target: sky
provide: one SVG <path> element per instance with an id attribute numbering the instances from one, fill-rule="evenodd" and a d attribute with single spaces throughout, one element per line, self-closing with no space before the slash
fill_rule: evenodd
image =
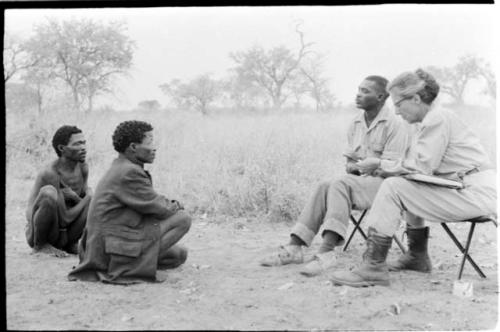
<path id="1" fill-rule="evenodd" d="M 282 45 L 295 50 L 300 45 L 294 26 L 301 21 L 305 42 L 313 42 L 313 51 L 326 55 L 324 76 L 330 78 L 330 87 L 339 101 L 345 104 L 352 103 L 359 84 L 367 75 L 381 75 L 390 79 L 402 72 L 428 66 L 453 66 L 461 55 L 472 54 L 483 58 L 497 68 L 498 42 L 497 5 L 404 5 L 265 7 L 182 7 L 73 9 L 11 9 L 5 11 L 5 30 L 23 36 L 28 36 L 32 33 L 34 24 L 45 22 L 47 17 L 55 17 L 61 20 L 84 17 L 107 21 L 116 20 L 126 20 L 128 27 L 128 34 L 137 44 L 130 76 L 116 81 L 116 95 L 101 97 L 97 104 L 126 109 L 134 107 L 142 100 L 156 99 L 163 105 L 168 100 L 157 86 L 176 78 L 188 80 L 205 73 L 210 73 L 217 78 L 227 77 L 227 71 L 235 65 L 229 54 L 233 52 L 245 50 L 257 44 L 267 49 Z"/>

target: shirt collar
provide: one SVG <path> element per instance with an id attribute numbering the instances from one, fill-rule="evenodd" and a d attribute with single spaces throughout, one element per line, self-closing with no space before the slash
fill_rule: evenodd
<path id="1" fill-rule="evenodd" d="M 434 107 L 431 107 L 428 112 L 423 119 L 419 124 L 422 126 L 425 126 L 430 124 L 434 122 L 439 115 L 434 109 Z"/>
<path id="2" fill-rule="evenodd" d="M 390 111 L 388 107 L 384 105 L 379 112 L 373 121 L 372 120 L 372 125 L 377 123 L 381 121 L 387 121 L 389 118 Z M 365 121 L 364 116 L 365 111 L 363 109 L 356 117 L 353 122 L 363 122 Z"/>

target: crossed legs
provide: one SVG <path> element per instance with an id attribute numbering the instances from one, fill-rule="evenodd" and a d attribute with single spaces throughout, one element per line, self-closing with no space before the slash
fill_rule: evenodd
<path id="1" fill-rule="evenodd" d="M 330 243 L 323 243 L 322 250 L 342 245 L 345 241 L 348 225 L 350 215 L 353 208 L 361 210 L 369 208 L 383 180 L 382 178 L 369 176 L 359 176 L 347 174 L 331 182 L 323 182 L 318 186 L 303 210 L 290 234 L 300 239 L 305 246 L 310 246 L 315 236 L 322 225 L 324 229 L 322 233 L 323 241 L 328 233 L 334 233 L 329 236 Z"/>
<path id="2" fill-rule="evenodd" d="M 349 220 L 352 209 L 365 209 L 369 208 L 383 179 L 378 177 L 366 176 L 359 176 L 346 174 L 331 182 L 323 182 L 316 189 L 303 210 L 291 232 L 290 242 L 281 248 L 279 252 L 261 260 L 261 265 L 268 266 L 282 265 L 292 263 L 304 263 L 301 246 L 310 246 L 314 238 L 322 226 L 323 228 L 322 236 L 323 241 L 318 254 L 314 256 L 313 261 L 304 267 L 303 274 L 311 276 L 319 273 L 324 269 L 335 263 L 334 247 L 344 244 Z"/>

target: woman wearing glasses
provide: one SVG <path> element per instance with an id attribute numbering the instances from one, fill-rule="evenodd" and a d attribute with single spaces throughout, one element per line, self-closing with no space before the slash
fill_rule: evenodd
<path id="1" fill-rule="evenodd" d="M 368 230 L 367 248 L 363 256 L 363 262 L 360 267 L 351 271 L 338 271 L 332 275 L 333 284 L 357 287 L 389 284 L 389 270 L 399 270 L 408 269 L 429 272 L 432 267 L 427 253 L 428 227 L 424 227 L 424 220 L 441 222 L 448 221 L 460 221 L 485 215 L 496 214 L 496 173 L 491 167 L 489 159 L 477 136 L 450 110 L 435 108 L 433 103 L 439 92 L 439 86 L 433 77 L 425 71 L 419 69 L 414 72 L 405 72 L 396 77 L 388 87 L 397 113 L 409 123 L 416 123 L 417 130 L 410 147 L 404 159 L 395 164 L 388 162 L 380 162 L 379 171 L 391 176 L 383 182 L 375 198 L 367 220 Z M 399 226 L 402 213 L 418 217 L 406 218 L 409 250 L 394 263 L 387 264 L 386 259 L 393 235 Z M 464 183 L 464 189 L 454 189 L 408 180 L 400 176 L 411 172 L 415 172 L 458 180 Z"/>

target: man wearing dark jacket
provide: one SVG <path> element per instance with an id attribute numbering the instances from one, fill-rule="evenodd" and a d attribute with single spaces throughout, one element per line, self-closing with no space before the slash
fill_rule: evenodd
<path id="1" fill-rule="evenodd" d="M 178 201 L 168 199 L 154 191 L 150 174 L 144 168 L 144 163 L 153 163 L 156 150 L 153 139 L 153 129 L 150 124 L 140 121 L 126 121 L 118 125 L 113 135 L 113 145 L 119 155 L 112 163 L 110 168 L 97 185 L 89 210 L 87 225 L 79 247 L 80 264 L 69 273 L 69 280 L 99 281 L 124 284 L 145 281 L 156 281 L 156 270 L 164 268 L 174 268 L 184 263 L 187 257 L 187 250 L 175 244 L 189 231 L 191 219 Z"/>

